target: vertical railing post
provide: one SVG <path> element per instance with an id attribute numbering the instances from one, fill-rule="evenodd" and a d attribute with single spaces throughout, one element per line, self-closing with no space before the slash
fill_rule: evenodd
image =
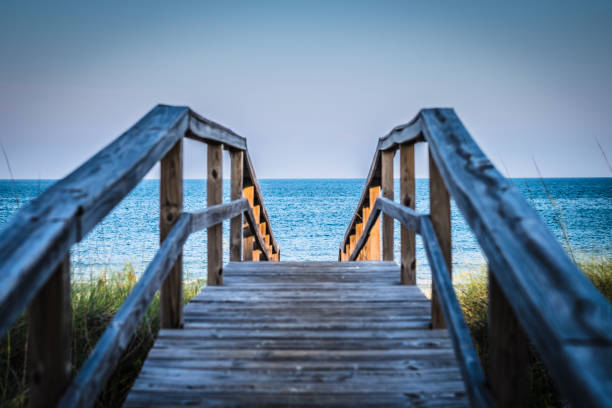
<path id="1" fill-rule="evenodd" d="M 393 150 L 389 150 L 385 151 L 382 151 L 381 158 L 381 178 L 382 196 L 390 200 L 394 200 L 393 162 L 395 151 Z M 394 218 L 386 214 L 383 214 L 382 221 L 383 238 L 382 243 L 382 249 L 383 253 L 382 258 L 383 261 L 393 261 L 394 237 L 393 233 L 394 227 Z"/>
<path id="2" fill-rule="evenodd" d="M 243 261 L 253 261 L 254 237 L 252 236 L 244 237 L 243 242 Z M 253 208 L 254 204 L 254 186 L 243 187 L 243 195 L 249 202 L 250 207 Z M 243 225 L 248 226 L 246 223 Z"/>
<path id="3" fill-rule="evenodd" d="M 221 204 L 223 199 L 222 194 L 223 189 L 222 182 L 222 157 L 223 145 L 209 142 L 207 148 L 207 205 L 210 206 Z M 208 266 L 208 274 L 207 285 L 222 285 L 222 222 L 207 228 Z"/>
<path id="4" fill-rule="evenodd" d="M 376 222 L 373 226 L 371 230 L 367 245 L 368 251 L 368 259 L 377 261 L 381 259 L 380 257 L 381 253 L 380 249 L 381 241 L 381 218 L 380 215 Z M 369 187 L 369 201 L 371 210 L 374 206 L 376 201 L 380 193 L 380 186 Z"/>
<path id="5" fill-rule="evenodd" d="M 163 242 L 183 210 L 183 143 L 180 139 L 161 161 L 160 184 L 160 242 Z M 183 324 L 183 311 L 182 252 L 175 263 L 161 287 L 160 307 L 161 328 L 180 328 Z"/>
<path id="6" fill-rule="evenodd" d="M 29 325 L 28 351 L 29 355 L 29 406 L 33 408 L 55 406 L 70 382 L 71 377 L 72 321 L 70 271 L 70 258 L 68 254 L 30 304 L 28 317 Z"/>
<path id="7" fill-rule="evenodd" d="M 366 240 L 366 242 L 363 247 L 360 254 L 360 260 L 369 260 L 369 251 L 368 244 L 369 240 Z M 370 214 L 370 207 L 364 205 L 363 209 L 362 210 L 362 221 L 364 226 L 366 225 Z"/>
<path id="8" fill-rule="evenodd" d="M 415 209 L 415 172 L 414 149 L 414 144 L 402 144 L 400 147 L 400 200 L 402 205 Z M 416 285 L 416 243 L 415 232 L 406 227 L 402 226 L 401 230 L 401 284 Z"/>
<path id="9" fill-rule="evenodd" d="M 360 238 L 363 231 L 363 226 L 364 226 L 363 222 L 357 222 L 355 226 L 355 245 Z M 356 261 L 361 260 L 361 254 L 359 254 L 359 255 L 356 259 Z"/>
<path id="10" fill-rule="evenodd" d="M 243 179 L 243 151 L 233 150 L 230 152 L 231 158 L 231 193 L 230 200 L 242 199 Z M 230 224 L 230 261 L 241 261 L 242 257 L 242 214 L 241 214 L 231 219 Z"/>
<path id="11" fill-rule="evenodd" d="M 253 208 L 253 214 L 255 221 L 255 227 L 256 229 L 260 229 L 260 205 L 254 205 Z M 252 257 L 252 261 L 259 261 L 260 259 L 261 249 L 254 249 L 253 252 Z M 255 237 L 252 238 L 255 240 Z"/>
<path id="12" fill-rule="evenodd" d="M 266 234 L 266 226 L 267 226 L 266 222 L 261 222 L 260 221 L 259 226 L 260 233 L 264 241 L 264 245 L 270 254 L 272 252 L 269 247 L 269 235 Z M 261 256 L 262 252 L 260 252 L 260 260 L 263 260 Z M 260 219 L 261 217 L 261 209 L 260 211 Z"/>
<path id="13" fill-rule="evenodd" d="M 451 245 L 451 221 L 450 196 L 430 150 L 429 155 L 429 172 L 430 206 L 430 215 L 433 227 L 441 249 L 445 259 L 449 273 L 452 278 Z M 436 287 L 432 284 L 432 329 L 445 328 L 446 326 L 441 308 L 436 291 Z"/>
<path id="14" fill-rule="evenodd" d="M 488 381 L 499 407 L 510 407 L 527 406 L 529 386 L 527 365 L 528 361 L 528 341 L 508 302 L 492 272 L 489 269 L 488 300 L 488 336 L 489 348 Z"/>

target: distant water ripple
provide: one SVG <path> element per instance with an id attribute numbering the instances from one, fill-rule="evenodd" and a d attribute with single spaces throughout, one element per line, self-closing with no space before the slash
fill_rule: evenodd
<path id="1" fill-rule="evenodd" d="M 357 205 L 364 183 L 364 179 L 265 179 L 260 181 L 266 207 L 271 220 L 273 232 L 280 246 L 282 260 L 336 260 L 342 237 Z M 566 247 L 561 225 L 565 226 L 570 247 L 577 256 L 612 253 L 612 178 L 575 179 L 513 179 L 513 182 L 542 217 L 557 239 Z M 159 180 L 143 180 L 87 237 L 72 249 L 73 274 L 76 279 L 86 279 L 99 274 L 101 270 L 118 271 L 129 261 L 138 273 L 142 272 L 159 247 L 158 221 L 159 213 Z M 478 270 L 485 261 L 474 238 L 462 217 L 453 205 L 452 219 L 454 269 L 461 271 Z M 0 180 L 0 228 L 17 209 L 45 190 L 54 181 L 20 180 L 15 182 Z M 186 279 L 206 278 L 206 233 L 202 232 L 190 237 L 185 246 L 184 261 Z M 185 180 L 185 209 L 189 211 L 204 208 L 206 204 L 206 180 Z M 420 179 L 416 182 L 417 198 L 417 211 L 428 212 L 428 180 Z M 426 284 L 429 280 L 428 264 L 420 241 L 417 243 L 418 282 Z M 224 226 L 224 258 L 228 260 L 228 222 Z M 396 260 L 399 256 L 400 230 L 396 222 L 395 236 Z M 224 183 L 224 200 L 229 200 L 229 182 Z M 399 192 L 399 183 L 396 179 L 396 192 Z"/>

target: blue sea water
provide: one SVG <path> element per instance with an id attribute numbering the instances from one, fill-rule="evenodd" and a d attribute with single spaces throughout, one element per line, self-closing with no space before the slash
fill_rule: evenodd
<path id="1" fill-rule="evenodd" d="M 340 243 L 358 202 L 364 183 L 364 179 L 262 179 L 260 183 L 274 235 L 281 248 L 281 260 L 336 260 Z M 540 215 L 562 245 L 570 250 L 578 257 L 612 253 L 612 178 L 574 178 L 570 179 L 512 179 L 514 183 Z M 128 261 L 139 274 L 143 271 L 159 247 L 158 219 L 159 215 L 159 180 L 143 180 L 84 240 L 74 246 L 71 253 L 74 279 L 90 279 L 105 270 L 109 272 L 121 270 Z M 17 210 L 38 195 L 54 182 L 50 180 L 0 180 L 0 229 Z M 452 220 L 453 234 L 453 267 L 459 271 L 478 271 L 485 261 L 474 238 L 459 212 L 453 204 Z M 201 232 L 191 236 L 184 247 L 185 279 L 206 278 L 206 233 Z M 185 210 L 190 211 L 204 208 L 206 204 L 206 180 L 185 180 Z M 417 196 L 416 210 L 428 212 L 428 179 L 419 179 L 416 184 Z M 418 281 L 425 284 L 430 280 L 427 261 L 420 241 L 417 247 Z M 229 249 L 227 221 L 224 225 L 224 256 L 227 263 Z M 399 224 L 396 223 L 395 254 L 399 256 Z M 224 201 L 229 200 L 229 183 L 224 183 Z M 400 184 L 396 179 L 396 192 Z"/>

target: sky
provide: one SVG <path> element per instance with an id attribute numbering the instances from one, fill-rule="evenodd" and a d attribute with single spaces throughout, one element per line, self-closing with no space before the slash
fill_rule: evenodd
<path id="1" fill-rule="evenodd" d="M 200 1 L 148 2 L 0 1 L 0 140 L 15 178 L 48 179 L 62 178 L 126 130 L 157 103 L 184 105 L 246 137 L 258 178 L 366 178 L 378 138 L 411 119 L 424 107 L 453 107 L 478 144 L 503 174 L 513 177 L 612 177 L 601 149 L 612 161 L 612 1 L 404 1 L 210 2 Z M 185 145 L 185 178 L 205 177 L 205 147 L 192 141 Z M 427 147 L 417 147 L 417 177 L 426 177 Z M 0 179 L 12 177 L 3 155 L 0 159 Z"/>

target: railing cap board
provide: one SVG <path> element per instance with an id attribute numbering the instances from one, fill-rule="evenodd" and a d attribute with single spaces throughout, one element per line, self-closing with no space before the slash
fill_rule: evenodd
<path id="1" fill-rule="evenodd" d="M 573 403 L 597 406 L 612 404 L 612 333 L 612 306 L 568 257 L 539 216 L 512 183 L 501 175 L 476 144 L 452 109 L 426 109 L 421 112 L 423 133 L 448 189 L 476 237 L 505 295 L 521 324 L 538 350 L 560 389 Z"/>
<path id="2" fill-rule="evenodd" d="M 189 110 L 189 128 L 186 137 L 206 143 L 212 142 L 215 143 L 222 143 L 226 148 L 230 148 L 247 151 L 247 144 L 246 139 L 229 129 L 217 123 L 205 118 L 191 110 Z"/>
<path id="3" fill-rule="evenodd" d="M 52 272 L 72 245 L 84 237 L 144 176 L 172 147 L 184 134 L 188 125 L 188 108 L 158 105 L 133 126 L 69 175 L 56 183 L 15 214 L 4 227 L 0 239 L 0 338 L 47 280 Z"/>
<path id="4" fill-rule="evenodd" d="M 380 151 L 396 149 L 402 144 L 407 143 L 415 143 L 424 141 L 422 130 L 423 125 L 422 121 L 421 112 L 409 122 L 405 124 L 397 126 L 391 130 L 388 134 L 380 138 L 377 146 L 377 150 Z"/>

